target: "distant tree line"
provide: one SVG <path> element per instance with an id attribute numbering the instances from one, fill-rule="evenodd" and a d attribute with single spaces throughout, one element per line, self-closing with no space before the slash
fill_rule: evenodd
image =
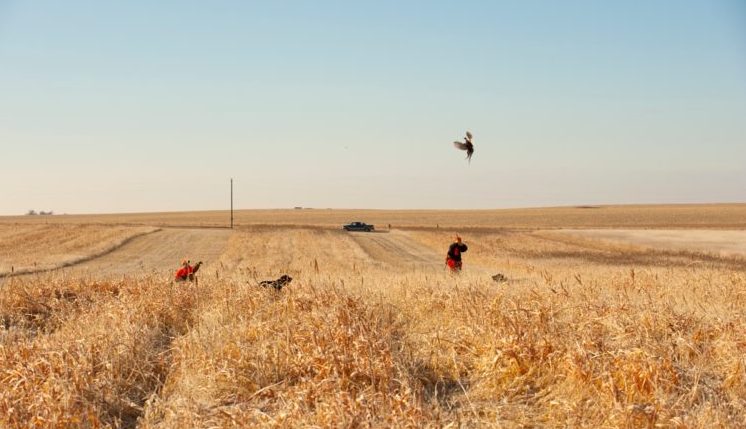
<path id="1" fill-rule="evenodd" d="M 32 216 L 39 215 L 52 215 L 54 214 L 53 211 L 42 211 L 36 212 L 35 210 L 31 209 L 25 214 L 28 215 Z"/>

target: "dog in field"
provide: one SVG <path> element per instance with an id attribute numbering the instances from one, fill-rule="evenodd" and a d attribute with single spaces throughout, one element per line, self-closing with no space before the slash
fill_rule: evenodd
<path id="1" fill-rule="evenodd" d="M 492 276 L 493 281 L 499 283 L 508 281 L 508 278 L 504 275 L 500 273 L 497 274 Z"/>
<path id="2" fill-rule="evenodd" d="M 291 283 L 292 279 L 290 276 L 285 274 L 275 280 L 268 280 L 262 281 L 258 284 L 264 288 L 271 287 L 277 291 L 281 291 L 281 289 Z"/>

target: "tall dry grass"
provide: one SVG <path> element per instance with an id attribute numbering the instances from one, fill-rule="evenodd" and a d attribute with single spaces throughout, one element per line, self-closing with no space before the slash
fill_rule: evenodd
<path id="1" fill-rule="evenodd" d="M 145 281 L 138 283 L 104 283 L 82 284 L 78 282 L 49 280 L 44 282 L 13 281 L 3 287 L 0 310 L 4 328 L 0 337 L 0 427 L 104 427 L 132 427 L 141 412 L 145 400 L 157 390 L 168 369 L 168 346 L 172 337 L 186 331 L 195 295 L 171 290 L 161 282 Z"/>
<path id="2" fill-rule="evenodd" d="M 451 276 L 437 264 L 403 269 L 372 259 L 350 235 L 324 229 L 256 229 L 236 233 L 215 269 L 203 272 L 199 285 L 175 284 L 157 278 L 86 284 L 50 276 L 33 280 L 16 279 L 0 290 L 0 427 L 233 427 L 526 427 L 746 427 L 746 321 L 746 271 L 738 265 L 685 255 L 653 254 L 631 249 L 587 248 L 581 243 L 558 242 L 525 231 L 463 234 L 470 246 L 463 275 Z M 274 277 L 289 272 L 296 280 L 280 294 L 257 287 L 256 280 Z M 449 239 L 436 232 L 422 231 L 409 235 L 416 242 L 442 252 Z M 495 284 L 488 274 L 500 271 L 512 280 Z"/>

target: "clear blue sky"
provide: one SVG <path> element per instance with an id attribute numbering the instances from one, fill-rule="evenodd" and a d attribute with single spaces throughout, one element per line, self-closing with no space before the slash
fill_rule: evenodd
<path id="1" fill-rule="evenodd" d="M 219 209 L 227 207 L 229 177 L 235 177 L 236 207 L 487 208 L 609 203 L 746 202 L 746 2 L 742 0 L 533 1 L 214 1 L 0 1 L 0 214 L 19 214 L 31 209 L 71 213 Z M 470 166 L 451 145 L 468 128 L 475 134 L 476 153 Z"/>

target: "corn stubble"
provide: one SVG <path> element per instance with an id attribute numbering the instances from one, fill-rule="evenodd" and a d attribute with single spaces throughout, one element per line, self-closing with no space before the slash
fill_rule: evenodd
<path id="1" fill-rule="evenodd" d="M 658 257 L 631 249 L 582 248 L 576 243 L 553 242 L 531 233 L 487 233 L 465 237 L 471 245 L 464 274 L 454 278 L 437 266 L 397 270 L 371 261 L 348 236 L 334 231 L 290 229 L 236 232 L 215 270 L 203 272 L 199 284 L 174 284 L 159 278 L 98 282 L 63 278 L 57 275 L 14 279 L 0 288 L 0 427 L 331 427 L 746 427 L 746 321 L 746 272 L 738 262 L 720 265 L 685 255 Z M 280 293 L 256 287 L 255 279 L 275 277 L 283 272 L 294 276 L 294 282 Z M 433 232 L 418 232 L 411 238 L 432 247 L 442 245 L 442 236 Z M 504 272 L 511 281 L 499 285 L 490 279 L 491 270 Z"/>

